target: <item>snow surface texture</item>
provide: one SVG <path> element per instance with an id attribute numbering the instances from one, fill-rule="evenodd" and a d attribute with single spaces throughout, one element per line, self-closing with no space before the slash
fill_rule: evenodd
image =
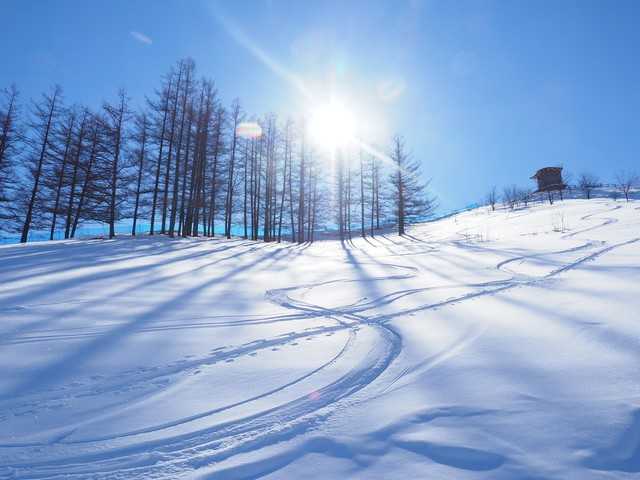
<path id="1" fill-rule="evenodd" d="M 391 235 L 344 243 L 330 241 L 301 246 L 254 243 L 250 241 L 152 238 L 49 242 L 0 248 L 0 478 L 121 478 L 272 479 L 291 478 L 568 479 L 637 478 L 640 472 L 640 203 L 572 200 L 514 211 L 480 209 L 414 228 L 403 238 Z"/>

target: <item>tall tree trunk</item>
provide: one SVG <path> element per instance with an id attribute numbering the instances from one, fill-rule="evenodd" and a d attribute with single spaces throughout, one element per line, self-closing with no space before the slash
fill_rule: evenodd
<path id="1" fill-rule="evenodd" d="M 98 126 L 94 122 L 91 150 L 85 174 L 85 178 L 83 184 L 71 232 L 70 237 L 74 238 L 82 214 L 85 201 L 87 195 L 92 173 L 92 169 L 97 153 L 99 139 L 98 138 Z"/>
<path id="2" fill-rule="evenodd" d="M 225 206 L 225 235 L 229 240 L 231 237 L 231 232 L 233 212 L 234 177 L 235 161 L 237 142 L 237 131 L 240 115 L 240 108 L 238 102 L 235 103 L 233 113 L 233 123 L 232 142 L 229 163 L 227 194 Z"/>
<path id="3" fill-rule="evenodd" d="M 300 244 L 304 242 L 304 235 L 305 207 L 305 192 L 304 188 L 305 180 L 305 158 L 304 137 L 302 140 L 300 160 L 299 181 L 299 194 L 298 217 L 298 243 Z"/>
<path id="4" fill-rule="evenodd" d="M 72 176 L 69 195 L 66 212 L 65 229 L 65 239 L 69 239 L 72 223 L 72 214 L 75 197 L 79 166 L 80 164 L 84 137 L 86 130 L 86 123 L 88 114 L 85 109 L 80 127 L 76 149 Z"/>
<path id="5" fill-rule="evenodd" d="M 199 106 L 197 116 L 195 142 L 193 156 L 193 161 L 192 172 L 189 186 L 188 205 L 187 203 L 186 216 L 182 230 L 182 236 L 190 236 L 194 228 L 195 206 L 197 194 L 197 183 L 196 185 L 197 176 L 196 172 L 199 171 L 198 165 L 203 151 L 205 141 L 204 131 L 206 131 L 206 121 L 203 113 L 205 92 L 203 87 L 201 91 Z M 183 197 L 186 184 L 186 173 L 183 185 Z M 197 231 L 197 224 L 195 228 Z"/>
<path id="6" fill-rule="evenodd" d="M 342 157 L 343 156 L 339 155 L 337 163 L 338 173 L 338 214 L 339 232 L 340 240 L 344 242 L 344 189 L 343 168 L 343 164 Z"/>
<path id="7" fill-rule="evenodd" d="M 364 173 L 363 158 L 362 151 L 360 151 L 360 193 L 361 215 L 361 235 L 364 239 L 366 237 L 365 228 L 365 204 L 364 181 Z"/>
<path id="8" fill-rule="evenodd" d="M 288 157 L 288 152 L 290 147 L 289 142 L 289 127 L 288 123 L 286 127 L 285 140 L 284 165 L 283 166 L 282 189 L 280 202 L 278 226 L 277 241 L 279 244 L 281 242 L 282 226 L 283 221 L 284 205 L 286 189 Z"/>
<path id="9" fill-rule="evenodd" d="M 243 190 L 243 221 L 244 233 L 243 238 L 246 239 L 248 238 L 248 206 L 247 202 L 248 196 L 247 186 L 248 161 L 249 163 L 247 142 L 245 142 L 244 162 L 243 175 L 243 181 L 244 185 Z"/>
<path id="10" fill-rule="evenodd" d="M 217 172 L 219 157 L 221 146 L 223 111 L 219 108 L 216 114 L 216 127 L 214 144 L 212 173 L 211 182 L 211 191 L 209 217 L 209 234 L 211 237 L 215 237 L 215 215 L 216 211 L 217 179 Z"/>
<path id="11" fill-rule="evenodd" d="M 317 184 L 318 182 L 317 171 L 315 176 L 314 174 L 313 189 L 313 208 L 312 212 L 311 231 L 311 235 L 309 239 L 310 243 L 314 241 L 316 225 L 317 212 L 318 208 L 317 201 L 318 194 L 317 193 Z"/>
<path id="12" fill-rule="evenodd" d="M 113 238 L 115 234 L 116 208 L 117 200 L 117 186 L 121 151 L 122 131 L 122 127 L 124 119 L 126 104 L 125 94 L 122 90 L 120 93 L 120 104 L 119 109 L 116 113 L 114 133 L 114 149 L 112 165 L 111 178 L 110 204 L 109 207 L 109 238 Z"/>
<path id="13" fill-rule="evenodd" d="M 258 236 L 260 222 L 260 218 L 261 194 L 261 183 L 262 161 L 264 153 L 264 142 L 262 137 L 261 137 L 258 149 L 258 159 L 257 170 L 256 201 L 256 241 Z"/>
<path id="14" fill-rule="evenodd" d="M 182 188 L 180 206 L 180 214 L 179 219 L 178 234 L 184 236 L 192 234 L 190 227 L 186 227 L 185 222 L 186 222 L 185 215 L 188 217 L 188 213 L 192 206 L 190 197 L 189 204 L 185 208 L 187 178 L 188 174 L 189 156 L 192 132 L 193 116 L 193 104 L 191 104 L 189 108 L 189 114 L 187 134 L 184 163 L 185 167 L 183 171 Z M 193 178 L 196 167 L 197 152 L 197 148 L 194 148 L 191 176 L 191 185 L 193 182 Z M 196 132 L 196 145 L 198 141 L 198 132 Z M 187 231 L 185 234 L 185 228 Z"/>
<path id="15" fill-rule="evenodd" d="M 171 93 L 171 88 L 173 77 L 172 75 L 169 80 L 168 86 L 165 98 L 163 117 L 160 136 L 159 150 L 157 160 L 155 179 L 151 213 L 150 228 L 149 235 L 154 235 L 155 219 L 157 207 L 158 194 L 163 150 L 167 116 L 168 116 L 168 106 Z"/>
<path id="16" fill-rule="evenodd" d="M 14 86 L 10 89 L 9 101 L 2 125 L 2 130 L 0 133 L 0 168 L 1 168 L 6 159 L 6 154 L 9 144 L 10 133 L 14 127 L 13 123 L 14 119 L 16 106 L 15 104 L 18 93 Z"/>
<path id="17" fill-rule="evenodd" d="M 140 144 L 140 149 L 138 157 L 138 172 L 136 186 L 135 202 L 133 218 L 132 232 L 132 236 L 136 236 L 136 230 L 138 215 L 141 190 L 142 179 L 144 167 L 145 153 L 147 130 L 147 121 L 146 116 L 142 116 L 142 128 Z"/>
<path id="18" fill-rule="evenodd" d="M 176 151 L 175 166 L 171 210 L 169 228 L 169 235 L 173 237 L 174 236 L 177 213 L 180 177 L 181 153 L 186 113 L 187 100 L 189 95 L 191 70 L 189 66 L 185 66 L 186 74 L 183 98 L 181 109 L 181 114 L 180 127 L 178 137 L 178 143 Z"/>
<path id="19" fill-rule="evenodd" d="M 296 243 L 296 226 L 294 220 L 295 216 L 294 215 L 293 188 L 292 173 L 293 167 L 292 160 L 293 162 L 292 154 L 292 150 L 293 149 L 289 148 L 288 163 L 289 161 L 289 174 L 288 178 L 289 196 L 290 223 L 291 227 L 291 239 L 292 243 Z"/>
<path id="20" fill-rule="evenodd" d="M 62 162 L 59 174 L 58 182 L 56 188 L 56 193 L 52 215 L 52 220 L 50 232 L 50 240 L 54 240 L 54 235 L 59 207 L 62 188 L 66 171 L 66 166 L 68 159 L 69 151 L 72 139 L 74 124 L 75 126 L 75 114 L 71 114 L 70 120 L 66 137 Z"/>
<path id="21" fill-rule="evenodd" d="M 371 213 L 370 230 L 370 234 L 372 237 L 375 235 L 374 230 L 375 210 L 376 208 L 375 197 L 375 158 L 371 156 Z"/>
<path id="22" fill-rule="evenodd" d="M 168 152 L 166 165 L 164 182 L 163 203 L 162 212 L 161 233 L 166 234 L 166 226 L 168 203 L 168 196 L 173 147 L 175 136 L 175 132 L 177 111 L 177 107 L 179 99 L 181 81 L 183 70 L 183 65 L 181 61 L 180 65 L 178 77 L 176 85 L 176 91 L 171 114 L 170 128 Z"/>
<path id="23" fill-rule="evenodd" d="M 60 94 L 60 90 L 56 88 L 50 102 L 47 118 L 45 130 L 42 140 L 40 152 L 34 177 L 34 184 L 31 191 L 30 199 L 28 204 L 27 211 L 21 234 L 21 243 L 26 243 L 27 241 L 32 220 L 33 210 L 39 188 L 39 185 L 44 161 L 48 145 L 50 132 L 53 116 L 55 111 L 56 103 Z"/>
<path id="24" fill-rule="evenodd" d="M 347 199 L 346 200 L 346 217 L 348 238 L 351 240 L 352 239 L 351 224 L 351 196 L 352 192 L 351 183 L 351 168 L 350 164 L 347 164 L 347 190 L 346 195 Z"/>

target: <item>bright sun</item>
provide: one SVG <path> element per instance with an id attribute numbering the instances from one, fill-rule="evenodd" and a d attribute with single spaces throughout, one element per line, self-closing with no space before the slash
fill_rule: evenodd
<path id="1" fill-rule="evenodd" d="M 355 138 L 355 120 L 353 114 L 342 104 L 334 100 L 329 103 L 318 107 L 312 112 L 308 126 L 310 135 L 313 141 L 318 145 L 332 151 L 337 148 L 347 146 Z"/>

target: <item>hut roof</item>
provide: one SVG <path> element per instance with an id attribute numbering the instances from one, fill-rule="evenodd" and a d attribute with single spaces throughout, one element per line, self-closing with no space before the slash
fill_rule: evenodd
<path id="1" fill-rule="evenodd" d="M 537 179 L 548 174 L 557 174 L 561 172 L 562 171 L 562 167 L 545 167 L 540 169 L 531 177 L 529 178 L 533 179 Z"/>

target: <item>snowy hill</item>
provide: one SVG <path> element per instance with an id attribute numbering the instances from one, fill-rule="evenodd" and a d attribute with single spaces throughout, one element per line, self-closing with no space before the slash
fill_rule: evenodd
<path id="1" fill-rule="evenodd" d="M 640 471 L 640 317 L 640 202 L 570 200 L 513 211 L 479 209 L 416 227 L 405 238 L 389 235 L 346 243 L 327 241 L 304 246 L 220 240 L 151 238 L 49 242 L 0 246 L 0 478 L 185 478 L 220 479 L 345 478 L 378 479 L 430 478 L 567 479 L 636 478 Z"/>

